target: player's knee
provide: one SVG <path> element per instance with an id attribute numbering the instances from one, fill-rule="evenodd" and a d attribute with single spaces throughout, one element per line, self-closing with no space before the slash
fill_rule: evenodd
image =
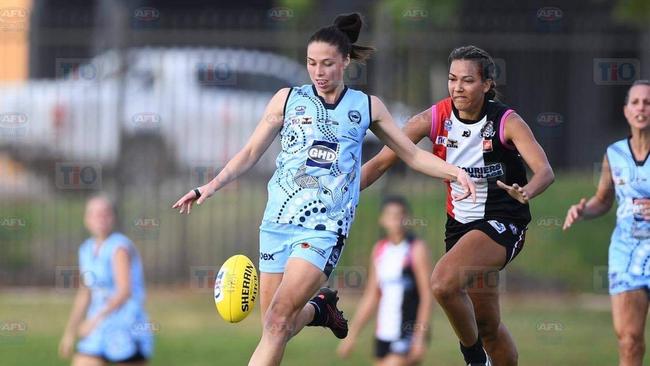
<path id="1" fill-rule="evenodd" d="M 517 348 L 513 345 L 513 346 L 509 351 L 507 355 L 506 361 L 505 365 L 512 366 L 517 366 L 518 364 L 518 352 Z"/>
<path id="2" fill-rule="evenodd" d="M 263 332 L 278 338 L 279 339 L 284 339 L 289 337 L 292 332 L 291 328 L 293 324 L 292 320 L 295 315 L 295 309 L 288 302 L 279 301 L 271 304 L 265 315 Z"/>
<path id="3" fill-rule="evenodd" d="M 629 333 L 623 332 L 618 334 L 618 341 L 619 349 L 621 354 L 627 357 L 633 357 L 637 358 L 643 356 L 645 349 L 644 337 L 642 333 Z"/>
<path id="4" fill-rule="evenodd" d="M 434 270 L 430 283 L 433 294 L 435 298 L 439 301 L 444 301 L 448 299 L 458 295 L 463 291 L 461 286 L 454 280 L 453 276 L 446 275 L 442 273 L 437 273 Z"/>
<path id="5" fill-rule="evenodd" d="M 500 322 L 493 320 L 487 320 L 477 319 L 477 325 L 479 334 L 481 338 L 486 345 L 489 344 L 494 343 L 498 341 L 499 330 L 499 326 Z"/>

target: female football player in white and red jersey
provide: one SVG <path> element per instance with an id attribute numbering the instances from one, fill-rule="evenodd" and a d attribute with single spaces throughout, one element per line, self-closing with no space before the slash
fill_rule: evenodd
<path id="1" fill-rule="evenodd" d="M 490 365 L 490 358 L 496 365 L 516 365 L 518 356 L 515 345 L 505 325 L 501 323 L 497 281 L 489 281 L 493 287 L 477 289 L 473 284 L 485 282 L 485 276 L 498 277 L 498 271 L 506 266 L 522 249 L 525 237 L 526 226 L 531 219 L 528 201 L 541 193 L 554 181 L 554 175 L 545 153 L 522 118 L 506 105 L 495 100 L 495 63 L 487 52 L 475 46 L 465 46 L 454 49 L 449 57 L 448 97 L 410 119 L 404 128 L 405 133 L 416 143 L 426 136 L 434 143 L 433 154 L 467 171 L 477 186 L 477 202 L 453 201 L 450 197 L 461 188 L 453 182 L 447 182 L 448 197 L 446 207 L 448 216 L 445 238 L 447 252 L 436 264 L 431 279 L 434 296 L 445 311 L 460 341 L 461 350 L 467 365 Z M 397 159 L 397 155 L 385 147 L 380 153 L 363 166 L 361 184 L 362 190 L 380 177 Z M 527 180 L 524 161 L 533 172 L 531 179 Z"/>

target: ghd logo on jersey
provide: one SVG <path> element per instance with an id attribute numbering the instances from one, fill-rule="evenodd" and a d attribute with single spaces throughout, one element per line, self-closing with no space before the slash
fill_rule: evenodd
<path id="1" fill-rule="evenodd" d="M 313 145 L 308 149 L 308 159 L 306 164 L 307 166 L 318 167 L 322 168 L 329 169 L 338 156 L 337 151 L 338 144 L 324 141 L 314 141 Z"/>

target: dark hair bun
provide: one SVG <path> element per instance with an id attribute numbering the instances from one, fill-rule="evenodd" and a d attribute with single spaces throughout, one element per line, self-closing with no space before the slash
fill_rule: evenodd
<path id="1" fill-rule="evenodd" d="M 358 39 L 361 29 L 363 23 L 361 17 L 358 13 L 350 13 L 352 14 L 338 15 L 334 21 L 334 25 L 341 31 L 346 34 L 349 39 L 351 44 L 355 43 Z"/>

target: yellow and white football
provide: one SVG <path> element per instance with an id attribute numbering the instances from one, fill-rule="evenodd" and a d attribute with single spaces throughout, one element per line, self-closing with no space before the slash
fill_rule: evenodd
<path id="1" fill-rule="evenodd" d="M 232 323 L 236 323 L 246 318 L 253 308 L 258 294 L 258 277 L 257 272 L 251 260 L 244 255 L 234 255 L 225 261 L 215 278 L 214 291 L 215 304 L 218 312 L 225 321 Z"/>

